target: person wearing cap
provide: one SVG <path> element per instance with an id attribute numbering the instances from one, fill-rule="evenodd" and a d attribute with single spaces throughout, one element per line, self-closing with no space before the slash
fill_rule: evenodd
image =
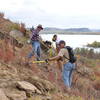
<path id="1" fill-rule="evenodd" d="M 63 64 L 63 68 L 62 66 L 61 68 L 63 75 L 62 74 L 63 78 L 63 79 L 65 86 L 66 87 L 68 87 L 65 89 L 70 90 L 72 81 L 72 76 L 73 68 L 75 68 L 75 64 L 74 63 L 70 63 L 69 60 L 68 61 L 69 57 L 69 54 L 67 49 L 65 47 L 65 41 L 61 40 L 59 43 L 60 50 L 57 56 L 47 59 L 45 60 L 47 61 L 51 61 L 58 60 Z M 68 59 L 66 59 L 67 57 Z"/>
<path id="2" fill-rule="evenodd" d="M 33 55 L 34 54 L 38 62 L 40 59 L 40 55 L 41 57 L 40 52 L 41 54 L 41 49 L 39 39 L 40 38 L 39 33 L 42 29 L 43 31 L 43 29 L 42 25 L 39 25 L 36 27 L 37 28 L 32 31 L 31 39 L 32 47 L 32 51 L 28 56 L 28 58 L 31 58 Z"/>

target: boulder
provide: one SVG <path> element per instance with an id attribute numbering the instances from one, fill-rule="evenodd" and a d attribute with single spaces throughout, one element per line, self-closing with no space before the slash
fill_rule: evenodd
<path id="1" fill-rule="evenodd" d="M 33 84 L 43 93 L 41 94 L 46 94 L 46 93 L 55 91 L 55 86 L 53 84 L 46 80 L 42 79 L 38 78 L 40 77 L 35 76 L 33 77 L 28 78 L 28 81 L 31 81 L 29 82 Z"/>
<path id="2" fill-rule="evenodd" d="M 0 100 L 9 100 L 2 89 L 0 89 Z"/>
<path id="3" fill-rule="evenodd" d="M 7 88 L 9 89 L 5 89 L 5 92 L 7 96 L 8 97 L 12 100 L 26 100 L 27 99 L 26 94 L 24 91 L 20 91 L 16 89 L 12 88 Z M 1 99 L 0 98 L 0 100 L 1 100 Z"/>
<path id="4" fill-rule="evenodd" d="M 23 33 L 17 30 L 12 30 L 10 33 L 11 36 L 16 38 L 17 37 L 23 37 Z"/>
<path id="5" fill-rule="evenodd" d="M 28 82 L 24 81 L 18 81 L 17 83 L 17 87 L 20 89 L 25 90 L 23 91 L 29 92 L 41 94 L 40 90 L 38 90 L 35 86 Z"/>

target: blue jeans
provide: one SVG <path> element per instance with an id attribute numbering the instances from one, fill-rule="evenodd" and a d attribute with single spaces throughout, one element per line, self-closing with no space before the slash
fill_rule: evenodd
<path id="1" fill-rule="evenodd" d="M 64 63 L 63 74 L 63 79 L 65 86 L 70 87 L 71 87 L 72 79 L 72 74 L 74 67 L 75 69 L 75 64 L 73 64 L 69 62 L 65 64 Z"/>
<path id="2" fill-rule="evenodd" d="M 28 56 L 28 58 L 31 58 L 34 54 L 36 58 L 38 60 L 40 60 L 40 54 L 41 50 L 40 43 L 39 41 L 32 41 L 32 51 Z"/>

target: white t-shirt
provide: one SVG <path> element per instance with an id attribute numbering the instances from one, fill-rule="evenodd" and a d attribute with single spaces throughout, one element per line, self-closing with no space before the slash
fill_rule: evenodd
<path id="1" fill-rule="evenodd" d="M 57 38 L 56 43 L 57 44 L 59 44 L 60 40 L 60 38 Z"/>

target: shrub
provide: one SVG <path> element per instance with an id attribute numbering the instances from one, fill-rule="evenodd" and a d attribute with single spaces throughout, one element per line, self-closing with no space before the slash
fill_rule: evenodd
<path id="1" fill-rule="evenodd" d="M 25 37 L 26 33 L 25 24 L 23 23 L 20 24 L 20 29 L 19 29 L 23 34 Z"/>
<path id="2" fill-rule="evenodd" d="M 94 50 L 93 49 L 81 48 L 76 48 L 75 51 L 76 54 L 89 58 L 96 59 L 100 59 L 100 53 L 98 52 L 94 52 Z"/>
<path id="3" fill-rule="evenodd" d="M 95 41 L 92 43 L 87 45 L 88 47 L 99 48 L 100 48 L 100 42 Z"/>
<path id="4" fill-rule="evenodd" d="M 17 23 L 15 23 L 9 26 L 10 31 L 11 30 L 19 30 L 20 25 Z"/>

